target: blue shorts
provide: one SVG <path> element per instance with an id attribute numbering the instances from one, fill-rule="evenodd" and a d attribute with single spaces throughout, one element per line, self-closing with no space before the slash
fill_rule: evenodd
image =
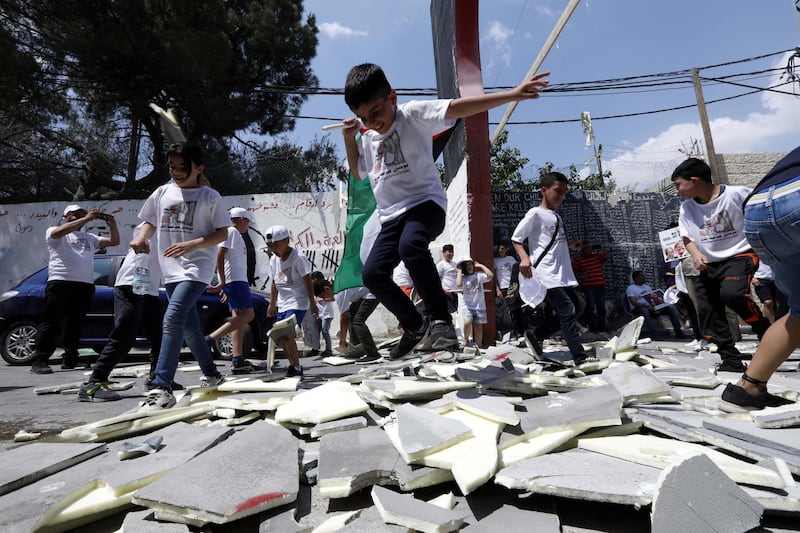
<path id="1" fill-rule="evenodd" d="M 302 324 L 304 317 L 308 310 L 285 310 L 277 313 L 276 318 L 276 322 L 287 318 L 293 315 L 295 316 L 297 324 Z"/>
<path id="2" fill-rule="evenodd" d="M 243 281 L 235 281 L 230 283 L 226 283 L 224 287 L 224 292 L 227 298 L 227 303 L 230 311 L 248 309 L 252 309 L 253 307 L 249 285 Z"/>
<path id="3" fill-rule="evenodd" d="M 795 180 L 786 183 L 772 187 L 761 193 L 754 195 L 746 204 L 744 210 L 744 230 L 747 240 L 761 260 L 771 267 L 774 273 L 776 286 L 787 296 L 791 316 L 800 318 L 800 277 L 796 274 L 800 266 L 800 188 Z"/>

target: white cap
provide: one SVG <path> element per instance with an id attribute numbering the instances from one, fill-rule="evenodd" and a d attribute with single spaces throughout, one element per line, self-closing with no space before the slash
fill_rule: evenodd
<path id="1" fill-rule="evenodd" d="M 229 210 L 230 218 L 245 218 L 252 223 L 255 221 L 251 213 L 245 209 L 240 207 L 234 207 Z"/>
<path id="2" fill-rule="evenodd" d="M 464 263 L 469 262 L 473 262 L 474 264 L 474 260 L 469 256 L 465 256 L 461 258 L 460 258 L 458 262 L 457 261 L 457 266 L 459 266 Z"/>
<path id="3" fill-rule="evenodd" d="M 269 228 L 266 233 L 266 239 L 267 243 L 272 243 L 280 241 L 289 238 L 289 232 L 287 228 L 280 225 L 276 225 Z"/>
<path id="4" fill-rule="evenodd" d="M 79 205 L 75 204 L 71 204 L 67 206 L 66 206 L 63 213 L 63 216 L 67 216 L 70 213 L 76 211 L 83 210 L 81 211 L 86 211 L 84 208 Z"/>

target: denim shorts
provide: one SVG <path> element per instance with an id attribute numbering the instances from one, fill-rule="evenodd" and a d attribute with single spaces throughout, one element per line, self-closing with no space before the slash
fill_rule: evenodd
<path id="1" fill-rule="evenodd" d="M 487 324 L 487 311 L 484 309 L 471 309 L 464 307 L 461 308 L 461 313 L 464 318 L 471 317 L 472 322 L 476 324 Z"/>
<path id="2" fill-rule="evenodd" d="M 772 187 L 754 196 L 746 203 L 744 211 L 744 229 L 747 240 L 761 260 L 770 266 L 774 273 L 777 287 L 787 296 L 791 315 L 800 319 L 800 277 L 797 273 L 800 269 L 800 185 L 800 177 L 783 184 Z"/>

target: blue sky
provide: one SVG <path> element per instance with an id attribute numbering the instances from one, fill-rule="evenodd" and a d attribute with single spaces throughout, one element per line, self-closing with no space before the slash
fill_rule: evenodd
<path id="1" fill-rule="evenodd" d="M 674 0 L 669 2 L 644 0 L 585 0 L 580 3 L 539 70 L 549 70 L 551 84 L 594 81 L 701 68 L 700 76 L 714 78 L 787 66 L 787 56 L 771 55 L 767 58 L 711 69 L 705 67 L 788 50 L 800 45 L 800 22 L 792 0 Z M 580 118 L 581 111 L 591 112 L 596 143 L 603 145 L 603 170 L 611 169 L 620 185 L 640 189 L 669 173 L 683 156 L 679 151 L 703 139 L 692 85 L 594 93 L 553 94 L 519 104 L 510 121 L 548 121 Z M 365 61 L 381 64 L 394 88 L 435 88 L 429 0 L 306 0 L 305 13 L 315 13 L 320 31 L 318 53 L 312 65 L 321 87 L 342 88 L 349 67 Z M 484 0 L 480 7 L 481 56 L 484 87 L 517 85 L 530 67 L 568 1 Z M 707 106 L 714 143 L 717 153 L 787 151 L 800 144 L 800 97 L 764 91 Z M 579 122 L 563 124 L 509 125 L 509 145 L 516 147 L 537 166 L 551 160 L 559 169 L 575 163 L 581 169 L 593 156 Z M 341 96 L 312 96 L 301 110 L 302 115 L 338 118 L 351 116 Z M 306 146 L 327 122 L 299 119 L 297 129 L 286 134 L 289 139 Z M 706 101 L 743 94 L 750 88 L 706 81 L 702 82 Z M 763 88 L 779 83 L 779 73 L 735 77 L 737 83 Z M 689 109 L 604 120 L 597 117 L 645 112 L 689 105 Z M 505 107 L 490 113 L 490 121 L 499 122 Z M 781 86 L 780 90 L 800 93 L 798 83 Z M 341 133 L 333 132 L 329 137 L 341 147 Z"/>

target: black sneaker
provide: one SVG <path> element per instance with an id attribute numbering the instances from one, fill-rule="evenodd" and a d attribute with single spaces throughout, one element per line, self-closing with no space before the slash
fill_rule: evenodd
<path id="1" fill-rule="evenodd" d="M 767 407 L 777 407 L 794 403 L 788 399 L 768 393 L 766 389 L 755 395 L 750 394 L 743 388 L 734 384 L 727 384 L 721 396 L 723 401 L 743 409 L 750 410 L 758 410 Z"/>
<path id="2" fill-rule="evenodd" d="M 356 360 L 355 364 L 359 365 L 370 364 L 381 360 L 382 358 L 380 354 L 374 354 L 370 355 L 366 354 Z"/>
<path id="3" fill-rule="evenodd" d="M 36 374 L 49 374 L 53 373 L 53 370 L 46 362 L 33 362 L 31 367 L 30 372 Z"/>
<path id="4" fill-rule="evenodd" d="M 393 346 L 390 351 L 390 357 L 393 359 L 401 358 L 413 351 L 423 338 L 425 334 L 424 324 L 419 330 L 406 330 L 403 334 L 397 345 Z"/>
<path id="5" fill-rule="evenodd" d="M 303 371 L 302 367 L 294 367 L 296 366 L 290 364 L 287 369 L 286 373 L 286 377 L 303 377 Z"/>
<path id="6" fill-rule="evenodd" d="M 586 355 L 583 356 L 573 357 L 573 361 L 575 366 L 579 366 L 585 363 L 598 362 L 599 360 L 597 357 Z"/>
<path id="7" fill-rule="evenodd" d="M 423 351 L 432 351 L 452 349 L 457 349 L 459 345 L 457 336 L 455 332 L 455 328 L 451 322 L 444 320 L 433 320 L 430 326 L 429 334 L 425 341 L 420 348 Z"/>
<path id="8" fill-rule="evenodd" d="M 152 382 L 152 379 L 146 379 L 144 386 L 145 390 L 149 391 L 154 389 L 155 387 Z M 177 382 L 173 382 L 171 388 L 172 391 L 184 390 L 186 388 Z"/>
<path id="9" fill-rule="evenodd" d="M 241 361 L 234 361 L 231 368 L 231 373 L 235 375 L 242 374 L 249 374 L 253 372 L 254 368 L 252 364 L 246 360 Z"/>
<path id="10" fill-rule="evenodd" d="M 359 345 L 352 345 L 347 348 L 342 354 L 343 357 L 353 359 L 358 359 L 366 354 L 366 352 L 360 343 Z"/>
<path id="11" fill-rule="evenodd" d="M 60 367 L 62 370 L 85 369 L 90 368 L 91 364 L 81 362 L 77 359 L 73 359 L 71 358 L 67 359 L 65 358 L 62 363 Z"/>
<path id="12" fill-rule="evenodd" d="M 742 362 L 738 360 L 733 360 L 727 359 L 722 361 L 722 363 L 717 366 L 717 371 L 738 372 L 743 372 L 746 370 L 746 366 Z"/>
<path id="13" fill-rule="evenodd" d="M 526 330 L 524 334 L 525 343 L 528 349 L 538 360 L 542 360 L 544 358 L 543 353 L 543 341 L 536 337 L 533 330 Z"/>
<path id="14" fill-rule="evenodd" d="M 116 401 L 121 399 L 121 396 L 116 392 L 110 389 L 107 382 L 86 382 L 80 388 L 78 394 L 78 400 L 83 402 L 98 401 Z"/>

